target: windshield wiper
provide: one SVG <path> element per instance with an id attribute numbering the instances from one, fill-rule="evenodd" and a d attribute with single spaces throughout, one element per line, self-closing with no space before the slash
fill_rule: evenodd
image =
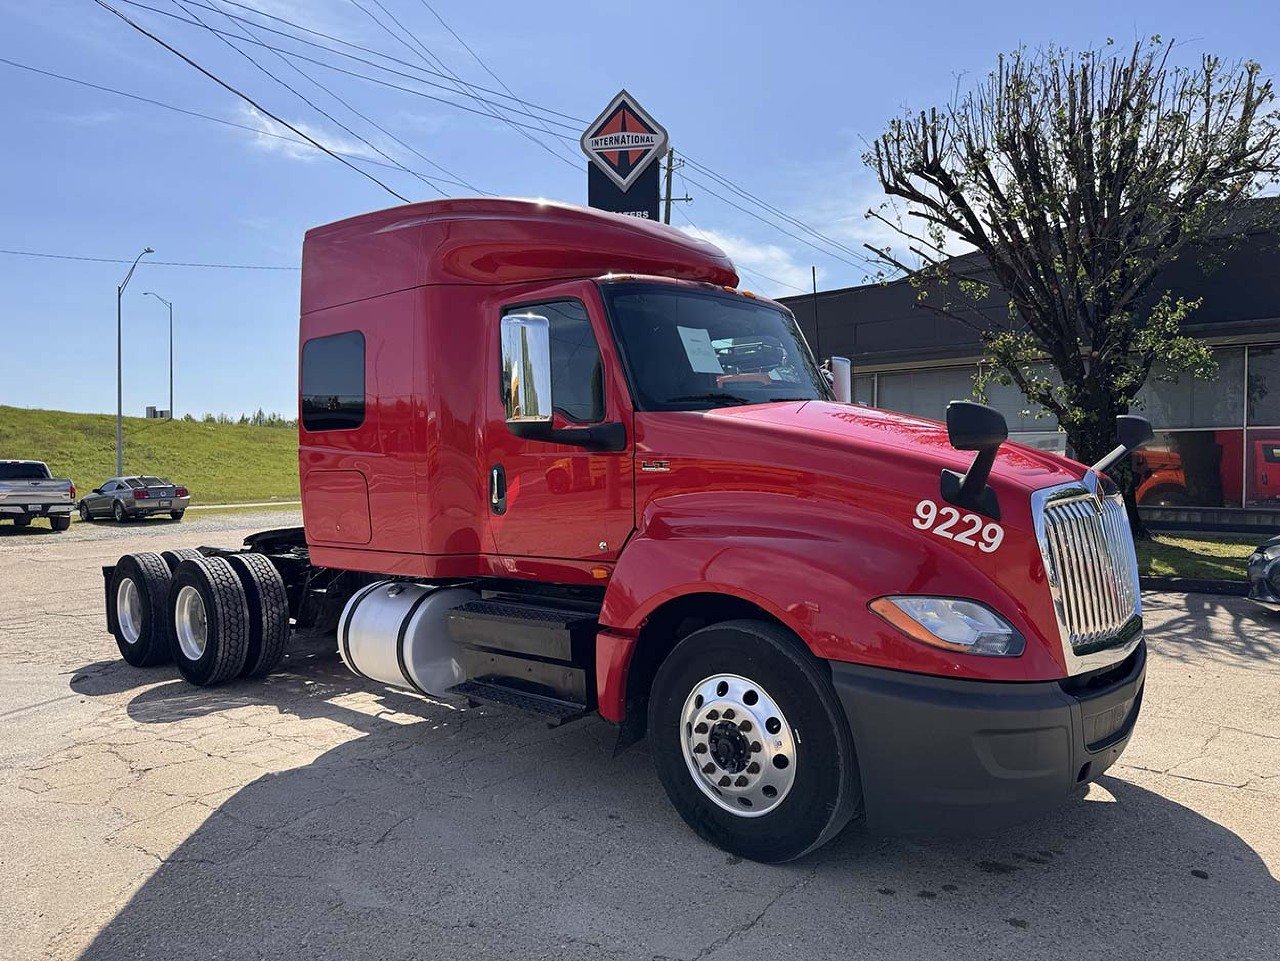
<path id="1" fill-rule="evenodd" d="M 794 402 L 815 400 L 817 398 L 807 397 L 771 397 L 768 402 Z"/>
<path id="2" fill-rule="evenodd" d="M 758 402 L 740 396 L 722 392 L 710 392 L 702 394 L 684 395 L 664 399 L 663 403 L 670 403 L 700 401 L 725 402 L 741 405 L 753 404 Z"/>

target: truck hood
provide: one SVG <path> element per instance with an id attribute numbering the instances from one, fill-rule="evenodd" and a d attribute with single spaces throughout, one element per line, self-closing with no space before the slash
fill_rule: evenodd
<path id="1" fill-rule="evenodd" d="M 821 401 L 798 401 L 713 410 L 706 415 L 744 426 L 753 425 L 770 434 L 781 434 L 796 442 L 822 441 L 873 457 L 879 455 L 919 461 L 964 472 L 972 462 L 974 453 L 952 449 L 944 423 L 869 407 Z M 1088 468 L 1062 456 L 1008 441 L 998 451 L 991 477 L 1027 491 L 1080 480 Z"/>

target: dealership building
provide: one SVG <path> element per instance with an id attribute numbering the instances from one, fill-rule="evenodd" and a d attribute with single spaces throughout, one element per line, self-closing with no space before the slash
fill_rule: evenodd
<path id="1" fill-rule="evenodd" d="M 1211 381 L 1154 369 L 1134 410 L 1150 419 L 1157 433 L 1156 442 L 1138 456 L 1139 501 L 1150 518 L 1176 523 L 1236 526 L 1280 523 L 1280 228 L 1280 202 L 1270 198 L 1243 206 L 1228 240 L 1211 239 L 1187 252 L 1160 274 L 1153 289 L 1204 302 L 1186 318 L 1184 330 L 1211 344 L 1219 371 Z M 840 354 L 853 360 L 856 402 L 940 420 L 949 400 L 972 397 L 974 376 L 983 360 L 982 341 L 972 326 L 920 305 L 918 288 L 906 279 L 785 298 L 815 352 L 823 357 Z M 1006 414 L 1013 439 L 1048 449 L 1066 451 L 1065 438 L 1051 414 L 1031 408 L 1017 387 L 989 387 L 986 401 Z M 990 330 L 1008 325 L 1007 297 L 996 285 L 979 254 L 959 258 L 963 271 L 991 285 L 990 295 L 976 305 Z M 935 291 L 930 303 L 942 303 L 943 295 Z"/>

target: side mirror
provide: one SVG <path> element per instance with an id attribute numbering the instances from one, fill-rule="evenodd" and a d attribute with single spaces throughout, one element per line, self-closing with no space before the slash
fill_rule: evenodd
<path id="1" fill-rule="evenodd" d="M 549 323 L 546 317 L 531 313 L 505 315 L 501 321 L 501 345 L 502 385 L 506 422 L 550 424 L 552 418 L 551 373 Z"/>
<path id="2" fill-rule="evenodd" d="M 847 358 L 833 355 L 830 359 L 830 367 L 832 375 L 834 393 L 837 401 L 843 403 L 851 403 L 853 399 L 852 380 L 852 362 Z"/>
<path id="3" fill-rule="evenodd" d="M 90 492 L 93 494 L 101 494 L 101 489 L 99 488 L 95 488 Z"/>
<path id="4" fill-rule="evenodd" d="M 967 471 L 963 475 L 951 470 L 942 470 L 940 481 L 942 498 L 951 503 L 999 519 L 1000 511 L 995 492 L 986 483 L 994 463 L 995 455 L 999 447 L 1008 437 L 1007 423 L 1003 415 L 992 408 L 970 401 L 953 401 L 948 404 L 946 418 L 949 441 L 956 450 L 976 451 L 977 455 Z"/>
<path id="5" fill-rule="evenodd" d="M 1150 423 L 1146 418 L 1135 415 L 1119 415 L 1116 419 L 1116 427 L 1118 446 L 1090 468 L 1098 473 L 1107 470 L 1123 457 L 1151 442 L 1154 438 L 1154 432 Z"/>

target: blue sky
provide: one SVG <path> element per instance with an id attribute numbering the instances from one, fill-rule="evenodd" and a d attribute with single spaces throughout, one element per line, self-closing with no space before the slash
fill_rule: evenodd
<path id="1" fill-rule="evenodd" d="M 1155 2 L 992 3 L 712 2 L 643 4 L 430 0 L 445 21 L 520 98 L 589 121 L 625 85 L 668 130 L 676 149 L 852 249 L 885 239 L 861 217 L 879 195 L 859 159 L 866 145 L 900 109 L 940 103 L 988 70 L 1001 50 L 1052 42 L 1080 47 L 1156 33 L 1181 40 L 1180 56 L 1254 57 L 1272 74 L 1280 61 L 1274 4 Z M 0 58 L 166 102 L 250 128 L 243 130 L 0 65 L 5 138 L 0 153 L 0 249 L 131 260 L 145 245 L 155 247 L 154 261 L 296 266 L 305 228 L 395 202 L 376 185 L 315 150 L 264 134 L 289 134 L 89 0 L 0 0 Z M 175 303 L 177 412 L 294 411 L 298 277 L 293 271 L 196 269 L 143 263 L 125 295 L 125 412 L 167 404 L 167 317 L 153 290 Z M 114 412 L 114 289 L 128 265 L 0 255 L 0 404 Z M 585 202 L 585 164 L 572 143 L 543 149 L 497 119 L 299 62 L 302 68 L 421 155 L 492 193 Z M 777 297 L 807 286 L 812 263 L 823 287 L 861 283 L 866 270 L 819 252 L 710 195 L 706 176 L 686 169 L 694 200 L 683 212 L 742 266 L 745 285 Z M 379 28 L 360 8 L 395 17 L 462 79 L 499 90 L 497 83 L 420 0 L 358 0 L 237 0 L 271 14 L 412 62 L 418 53 Z M 119 0 L 111 3 L 326 145 L 375 161 L 383 158 L 270 79 L 213 35 Z M 381 150 L 427 176 L 439 171 L 354 115 L 265 50 L 245 45 L 255 58 Z M 400 171 L 364 165 L 411 200 L 437 196 L 424 182 Z M 223 0 L 181 0 L 210 25 L 238 29 L 209 7 L 249 16 Z M 186 17 L 179 0 L 140 0 L 151 7 Z M 363 65 L 311 50 L 307 54 L 371 74 Z M 449 99 L 478 108 L 455 91 Z"/>

